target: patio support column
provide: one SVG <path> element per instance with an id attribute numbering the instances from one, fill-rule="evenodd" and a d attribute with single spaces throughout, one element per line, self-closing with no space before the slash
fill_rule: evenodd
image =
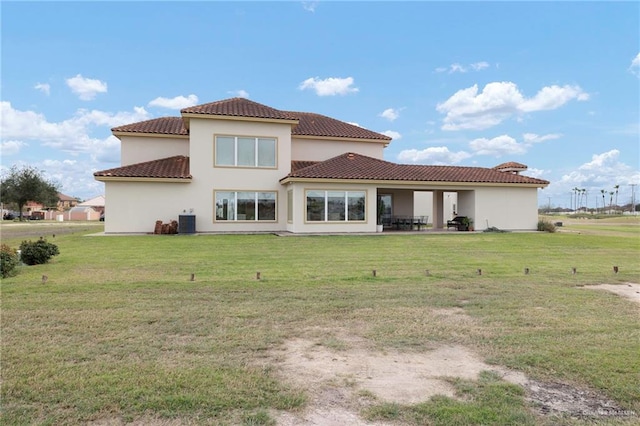
<path id="1" fill-rule="evenodd" d="M 444 229 L 444 191 L 438 190 L 433 190 L 433 210 L 432 215 L 433 221 L 432 221 L 434 229 Z"/>

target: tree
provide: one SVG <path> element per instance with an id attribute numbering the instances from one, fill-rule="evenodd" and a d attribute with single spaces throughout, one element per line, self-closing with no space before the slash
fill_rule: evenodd
<path id="1" fill-rule="evenodd" d="M 29 201 L 41 203 L 46 206 L 56 206 L 58 199 L 58 190 L 57 185 L 44 179 L 40 171 L 36 168 L 27 165 L 20 169 L 14 165 L 11 168 L 7 176 L 3 176 L 0 182 L 0 198 L 3 203 L 15 203 L 19 212 L 20 221 L 22 218 L 22 210 L 25 204 Z"/>
<path id="2" fill-rule="evenodd" d="M 613 202 L 613 197 L 614 193 L 612 190 L 610 193 L 609 191 L 610 197 L 610 203 L 609 208 L 611 214 Z"/>
<path id="3" fill-rule="evenodd" d="M 617 211 L 618 203 L 618 195 L 619 185 L 615 185 L 614 187 L 615 191 L 615 201 L 616 209 Z"/>
<path id="4" fill-rule="evenodd" d="M 606 209 L 605 202 L 605 195 L 606 191 L 603 189 L 601 189 L 602 198 L 603 200 L 602 204 L 603 208 L 603 212 L 604 214 Z"/>
<path id="5" fill-rule="evenodd" d="M 573 193 L 575 196 L 575 202 L 573 208 L 574 212 L 578 210 L 578 195 L 580 191 L 580 188 L 576 187 L 572 189 Z"/>

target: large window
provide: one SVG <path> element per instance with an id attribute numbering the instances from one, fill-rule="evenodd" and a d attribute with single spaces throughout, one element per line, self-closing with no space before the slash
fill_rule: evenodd
<path id="1" fill-rule="evenodd" d="M 216 221 L 276 221 L 276 192 L 244 192 L 215 192 L 216 206 Z"/>
<path id="2" fill-rule="evenodd" d="M 215 166 L 272 168 L 276 167 L 276 138 L 247 137 L 225 136 L 215 136 Z"/>
<path id="3" fill-rule="evenodd" d="M 306 192 L 306 213 L 307 221 L 317 222 L 342 221 L 364 221 L 366 201 L 365 191 L 326 191 L 310 190 Z"/>

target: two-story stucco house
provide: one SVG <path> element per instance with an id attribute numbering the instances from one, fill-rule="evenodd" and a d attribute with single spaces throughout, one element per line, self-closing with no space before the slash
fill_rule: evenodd
<path id="1" fill-rule="evenodd" d="M 486 223 L 504 230 L 535 230 L 537 225 L 537 190 L 548 185 L 547 181 L 520 175 L 526 166 L 516 163 L 506 163 L 495 168 L 413 165 L 403 165 L 382 160 L 384 148 L 392 141 L 387 136 L 319 114 L 279 110 L 240 97 L 181 109 L 181 117 L 165 117 L 112 128 L 113 134 L 121 140 L 121 167 L 94 173 L 95 179 L 105 183 L 106 212 L 105 233 L 129 233 L 152 232 L 156 220 L 169 221 L 191 213 L 195 216 L 196 232 L 281 232 L 304 233 L 349 232 L 376 232 L 377 202 L 381 198 L 392 216 L 413 215 L 413 194 L 419 191 L 432 192 L 433 210 L 429 220 L 436 229 L 446 227 L 447 217 L 443 217 L 443 193 L 457 194 L 457 213 L 472 218 L 478 230 Z"/>

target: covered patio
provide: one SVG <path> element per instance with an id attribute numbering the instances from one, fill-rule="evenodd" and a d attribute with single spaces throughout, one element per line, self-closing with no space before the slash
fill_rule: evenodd
<path id="1" fill-rule="evenodd" d="M 287 230 L 294 233 L 361 232 L 376 232 L 390 231 L 421 232 L 428 229 L 448 231 L 447 222 L 458 216 L 464 216 L 469 221 L 463 229 L 483 229 L 495 227 L 505 230 L 535 230 L 537 225 L 537 190 L 548 185 L 547 181 L 520 175 L 520 170 L 527 166 L 511 167 L 511 163 L 493 168 L 446 166 L 405 165 L 393 163 L 353 153 L 347 153 L 322 162 L 314 163 L 293 171 L 279 182 L 287 187 L 287 205 L 288 211 Z M 348 197 L 355 197 L 353 209 L 359 213 L 352 216 L 346 210 Z M 330 213 L 336 208 L 342 216 L 332 220 Z M 312 214 L 317 211 L 316 204 L 320 205 L 320 216 Z M 464 227 L 456 227 L 452 232 Z"/>
<path id="2" fill-rule="evenodd" d="M 447 222 L 459 214 L 471 214 L 474 210 L 473 197 L 464 193 L 474 191 L 459 191 L 439 189 L 409 188 L 399 188 L 388 187 L 377 189 L 378 202 L 382 204 L 381 219 L 384 231 L 423 231 L 429 229 L 447 231 Z M 459 199 L 465 200 L 465 198 L 471 198 L 464 208 L 465 213 L 459 213 Z"/>

